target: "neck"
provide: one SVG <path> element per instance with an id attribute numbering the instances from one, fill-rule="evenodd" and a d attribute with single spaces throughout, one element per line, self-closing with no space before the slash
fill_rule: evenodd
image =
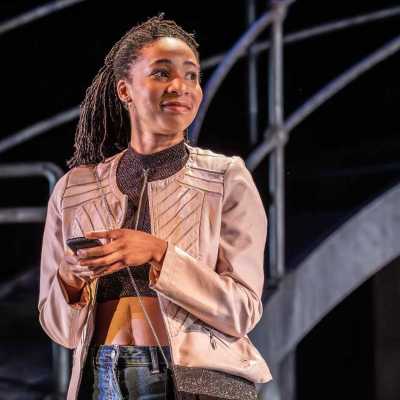
<path id="1" fill-rule="evenodd" d="M 180 142 L 184 139 L 184 132 L 179 132 L 175 134 L 146 133 L 140 130 L 136 130 L 131 132 L 131 139 L 130 143 L 132 147 L 137 153 L 144 154 L 151 154 L 156 152 L 161 151 L 174 145 Z"/>

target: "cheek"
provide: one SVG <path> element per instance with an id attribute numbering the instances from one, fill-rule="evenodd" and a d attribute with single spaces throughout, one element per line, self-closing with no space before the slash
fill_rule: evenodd
<path id="1" fill-rule="evenodd" d="M 153 112 L 159 106 L 160 98 L 160 90 L 155 86 L 150 84 L 144 80 L 140 80 L 133 83 L 133 95 L 138 109 L 140 109 L 142 113 L 146 114 L 148 111 Z"/>
<path id="2" fill-rule="evenodd" d="M 201 103 L 203 97 L 203 93 L 201 87 L 200 87 L 195 91 L 194 98 L 194 103 L 196 106 L 196 112 L 199 107 Z"/>
<path id="3" fill-rule="evenodd" d="M 140 93 L 139 103 L 140 101 L 142 108 L 142 112 L 146 112 L 146 110 L 150 110 L 152 111 L 154 110 L 154 106 L 156 102 L 156 96 L 152 91 L 148 90 L 145 90 Z"/>
<path id="4" fill-rule="evenodd" d="M 157 88 L 155 87 L 151 87 L 150 89 L 149 87 L 146 94 L 147 98 L 148 103 L 154 107 L 154 106 L 158 106 L 160 102 L 160 97 L 162 92 Z"/>

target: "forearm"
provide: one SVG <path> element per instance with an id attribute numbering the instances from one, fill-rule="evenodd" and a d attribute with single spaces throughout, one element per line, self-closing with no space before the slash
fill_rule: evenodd
<path id="1" fill-rule="evenodd" d="M 41 325 L 44 330 L 52 340 L 61 345 L 68 348 L 74 348 L 80 335 L 82 327 L 82 321 L 84 321 L 88 307 L 80 306 L 76 302 L 75 306 L 69 304 L 65 287 L 58 274 L 54 278 L 45 298 L 39 303 L 39 320 Z"/>
<path id="2" fill-rule="evenodd" d="M 44 330 L 52 340 L 65 347 L 74 348 L 79 338 L 86 319 L 90 297 L 86 286 L 82 291 L 81 296 L 78 301 L 71 304 L 70 294 L 73 294 L 74 300 L 77 293 L 69 293 L 64 283 L 59 274 L 60 269 L 67 269 L 65 255 L 63 229 L 60 202 L 60 197 L 64 190 L 68 177 L 68 173 L 58 181 L 50 198 L 48 204 L 45 227 L 43 236 L 40 269 L 40 286 L 38 307 L 39 313 L 39 320 Z"/>
<path id="3" fill-rule="evenodd" d="M 213 327 L 230 335 L 240 337 L 248 333 L 256 324 L 261 317 L 262 311 L 262 303 L 257 294 L 228 274 L 219 274 L 212 269 L 189 255 L 179 248 L 169 244 L 161 271 L 158 277 L 154 282 L 150 282 L 150 287 L 160 292 L 170 300 Z M 263 274 L 259 270 L 260 280 Z"/>

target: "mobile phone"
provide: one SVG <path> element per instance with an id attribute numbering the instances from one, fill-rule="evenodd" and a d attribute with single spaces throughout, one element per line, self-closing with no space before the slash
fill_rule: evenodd
<path id="1" fill-rule="evenodd" d="M 68 246 L 74 253 L 76 255 L 78 250 L 80 249 L 89 248 L 102 245 L 101 241 L 98 239 L 89 239 L 85 237 L 73 237 L 75 238 L 70 238 L 65 241 Z"/>

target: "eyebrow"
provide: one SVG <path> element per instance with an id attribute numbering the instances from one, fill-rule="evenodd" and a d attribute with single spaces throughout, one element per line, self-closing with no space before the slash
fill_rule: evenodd
<path id="1" fill-rule="evenodd" d="M 174 63 L 169 59 L 158 59 L 156 60 L 149 65 L 153 66 L 151 65 L 163 64 L 167 64 L 171 65 Z M 189 65 L 194 67 L 198 69 L 200 69 L 200 66 L 197 64 L 191 61 L 187 60 L 188 61 L 184 61 L 184 65 Z"/>

